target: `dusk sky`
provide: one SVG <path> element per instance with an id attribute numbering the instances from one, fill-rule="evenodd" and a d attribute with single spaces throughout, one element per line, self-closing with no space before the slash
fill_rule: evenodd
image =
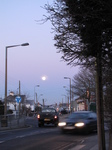
<path id="1" fill-rule="evenodd" d="M 69 80 L 63 77 L 68 77 L 72 79 L 74 75 L 78 73 L 77 67 L 67 66 L 67 63 L 61 60 L 61 54 L 56 52 L 58 51 L 54 45 L 54 41 L 53 39 L 54 35 L 51 30 L 52 26 L 50 22 L 41 25 L 36 22 L 36 20 L 41 20 L 46 13 L 46 11 L 41 7 L 48 2 L 52 4 L 53 0 L 0 0 L 0 21 L 1 19 L 0 28 L 0 97 L 4 99 L 5 85 L 5 47 L 7 46 L 16 45 L 28 42 L 30 46 L 21 46 L 10 48 L 8 50 L 8 76 L 7 74 L 8 79 L 7 83 L 8 89 L 8 95 L 10 91 L 18 92 L 19 83 L 19 79 L 21 84 L 21 94 L 26 94 L 30 100 L 34 100 L 34 86 L 37 93 L 38 102 L 42 102 L 42 99 L 45 99 L 45 104 L 50 104 L 62 102 L 62 99 L 65 100 L 65 95 L 67 95 L 66 89 L 62 87 L 65 86 L 69 89 Z M 45 81 L 42 80 L 42 75 L 47 77 Z M 36 87 L 36 85 L 40 85 L 40 87 Z M 43 93 L 43 96 L 38 96 Z"/>

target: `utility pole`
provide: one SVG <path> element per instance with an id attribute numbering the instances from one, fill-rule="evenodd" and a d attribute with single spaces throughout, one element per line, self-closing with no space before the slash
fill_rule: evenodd
<path id="1" fill-rule="evenodd" d="M 20 79 L 19 82 L 19 97 L 21 93 L 20 92 Z M 19 102 L 19 117 L 20 115 L 20 103 L 22 102 Z"/>
<path id="2" fill-rule="evenodd" d="M 44 106 L 44 98 L 43 100 L 43 108 Z"/>
<path id="3" fill-rule="evenodd" d="M 37 92 L 36 95 L 36 105 L 38 103 L 37 98 Z"/>
<path id="4" fill-rule="evenodd" d="M 69 107 L 69 95 L 68 98 L 68 110 L 70 110 Z"/>
<path id="5" fill-rule="evenodd" d="M 20 90 L 20 79 L 19 81 L 19 97 L 21 93 Z"/>

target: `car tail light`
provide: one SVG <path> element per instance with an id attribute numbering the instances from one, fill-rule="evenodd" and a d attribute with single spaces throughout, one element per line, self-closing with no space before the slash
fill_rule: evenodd
<path id="1" fill-rule="evenodd" d="M 40 119 L 40 115 L 38 113 L 37 118 Z"/>
<path id="2" fill-rule="evenodd" d="M 57 116 L 55 114 L 54 119 L 57 119 Z"/>

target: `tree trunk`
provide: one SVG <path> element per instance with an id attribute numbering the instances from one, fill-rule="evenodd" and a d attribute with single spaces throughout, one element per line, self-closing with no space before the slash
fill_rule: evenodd
<path id="1" fill-rule="evenodd" d="M 98 142 L 99 150 L 106 150 L 105 145 L 105 138 L 104 123 L 104 116 L 103 101 L 103 97 L 102 82 L 102 69 L 101 60 L 101 56 L 99 53 L 96 59 L 96 98 L 97 114 L 97 124 L 98 138 Z"/>
<path id="2" fill-rule="evenodd" d="M 109 131 L 109 150 L 112 150 L 112 126 L 111 129 Z"/>

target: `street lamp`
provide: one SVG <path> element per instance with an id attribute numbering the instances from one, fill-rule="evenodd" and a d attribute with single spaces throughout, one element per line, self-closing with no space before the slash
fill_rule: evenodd
<path id="1" fill-rule="evenodd" d="M 64 79 L 69 79 L 70 83 L 70 113 L 71 111 L 71 78 L 67 77 L 64 77 Z"/>
<path id="2" fill-rule="evenodd" d="M 40 97 L 44 95 L 42 94 L 40 94 L 38 98 L 38 101 Z"/>
<path id="3" fill-rule="evenodd" d="M 62 87 L 66 89 L 67 92 L 67 90 L 66 86 L 64 86 Z M 66 94 L 65 96 L 67 97 Z M 69 102 L 69 97 L 68 100 Z"/>
<path id="4" fill-rule="evenodd" d="M 35 97 L 35 89 L 36 87 L 40 87 L 40 85 L 35 85 L 34 88 L 34 101 L 36 104 Z"/>
<path id="5" fill-rule="evenodd" d="M 38 104 L 39 103 L 39 99 L 42 95 L 43 97 L 43 94 L 40 94 L 36 100 Z"/>
<path id="6" fill-rule="evenodd" d="M 7 52 L 8 48 L 16 47 L 21 46 L 28 46 L 30 44 L 28 43 L 22 43 L 24 44 L 16 45 L 6 46 L 5 54 L 6 52 L 5 61 L 5 101 L 4 114 L 5 116 L 7 113 Z"/>
<path id="7" fill-rule="evenodd" d="M 65 104 L 66 102 L 66 98 L 67 96 L 63 94 L 61 95 L 64 96 L 65 96 Z"/>

